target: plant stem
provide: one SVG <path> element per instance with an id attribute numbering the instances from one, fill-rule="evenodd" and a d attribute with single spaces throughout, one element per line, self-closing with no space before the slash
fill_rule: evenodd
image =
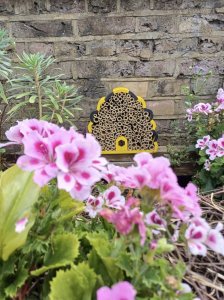
<path id="1" fill-rule="evenodd" d="M 65 93 L 64 100 L 62 106 L 62 108 L 60 112 L 60 117 L 62 115 L 64 108 L 67 96 L 67 93 Z M 57 124 L 58 126 L 59 121 L 58 119 Z"/>
<path id="2" fill-rule="evenodd" d="M 39 105 L 39 119 L 43 118 L 42 117 L 42 106 L 41 99 L 40 88 L 38 76 L 36 68 L 34 72 L 35 76 L 35 80 L 37 92 Z"/>

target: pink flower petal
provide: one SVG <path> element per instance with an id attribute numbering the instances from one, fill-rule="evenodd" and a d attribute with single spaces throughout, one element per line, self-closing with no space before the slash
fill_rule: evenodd
<path id="1" fill-rule="evenodd" d="M 73 188 L 76 182 L 75 178 L 69 173 L 67 173 L 60 171 L 62 172 L 59 172 L 57 177 L 58 181 L 58 187 L 59 189 L 63 189 L 67 191 L 68 192 L 70 192 Z"/>
<path id="2" fill-rule="evenodd" d="M 32 171 L 36 170 L 45 166 L 45 162 L 44 161 L 34 157 L 26 156 L 28 155 L 22 155 L 24 156 L 20 156 L 17 161 L 17 164 L 22 170 L 27 171 Z"/>
<path id="3" fill-rule="evenodd" d="M 20 233 L 24 230 L 25 230 L 25 227 L 28 222 L 28 218 L 26 217 L 24 217 L 24 218 L 18 221 L 15 225 L 15 232 Z"/>

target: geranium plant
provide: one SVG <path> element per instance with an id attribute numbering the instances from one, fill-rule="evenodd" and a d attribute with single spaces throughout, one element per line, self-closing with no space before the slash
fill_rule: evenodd
<path id="1" fill-rule="evenodd" d="M 168 159 L 163 157 L 154 158 L 148 152 L 135 155 L 134 160 L 137 166 L 132 166 L 127 169 L 108 164 L 105 158 L 101 157 L 101 149 L 99 144 L 90 133 L 85 137 L 75 131 L 73 127 L 68 130 L 47 122 L 33 119 L 20 122 L 5 133 L 9 140 L 8 145 L 17 143 L 23 145 L 24 155 L 19 158 L 16 165 L 1 174 L 0 192 L 0 299 L 46 299 L 121 300 L 196 299 L 196 293 L 202 300 L 201 293 L 192 279 L 193 293 L 189 285 L 183 281 L 184 274 L 190 272 L 190 266 L 186 266 L 179 253 L 177 243 L 181 242 L 189 255 L 206 255 L 209 250 L 224 255 L 224 239 L 221 233 L 222 226 L 219 222 L 214 229 L 203 219 L 196 187 L 191 183 L 184 189 L 178 185 L 176 176 L 172 170 Z M 166 258 L 166 254 L 175 250 L 180 259 L 175 263 Z M 104 185 L 97 183 L 102 179 L 106 180 Z"/>

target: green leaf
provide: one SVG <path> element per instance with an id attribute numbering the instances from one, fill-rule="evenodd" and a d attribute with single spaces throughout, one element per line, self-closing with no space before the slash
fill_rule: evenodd
<path id="1" fill-rule="evenodd" d="M 192 145 L 188 147 L 186 151 L 187 152 L 195 151 L 196 149 L 195 145 Z"/>
<path id="2" fill-rule="evenodd" d="M 74 117 L 73 113 L 69 111 L 66 107 L 61 106 L 64 110 L 66 112 L 73 117 Z"/>
<path id="3" fill-rule="evenodd" d="M 30 95 L 31 94 L 31 90 L 30 92 L 27 92 L 17 95 L 16 99 L 22 98 L 23 97 L 27 95 Z"/>
<path id="4" fill-rule="evenodd" d="M 30 103 L 35 103 L 35 99 L 37 98 L 37 95 L 34 95 L 30 97 L 29 100 Z"/>
<path id="5" fill-rule="evenodd" d="M 92 292 L 95 286 L 96 282 L 96 277 L 97 277 L 93 270 L 89 268 L 89 266 L 83 262 L 76 266 L 74 264 L 73 268 L 75 271 L 81 275 L 84 275 L 86 278 L 88 282 L 88 286 L 84 291 L 82 299 L 85 300 L 91 300 L 92 298 Z"/>
<path id="6" fill-rule="evenodd" d="M 83 262 L 77 266 L 73 266 L 73 268 L 69 270 L 63 271 L 62 270 L 58 271 L 56 276 L 50 284 L 51 288 L 50 300 L 60 300 L 64 299 L 69 300 L 91 300 L 92 298 L 93 290 L 95 286 L 97 277 L 93 270 L 90 269 L 88 265 Z"/>
<path id="7" fill-rule="evenodd" d="M 71 234 L 63 235 L 59 235 L 54 238 L 54 253 L 52 253 L 52 249 L 49 249 L 47 253 L 45 254 L 44 259 L 44 266 L 41 268 L 31 272 L 32 275 L 37 276 L 38 276 L 42 274 L 48 270 L 51 269 L 57 268 L 71 264 L 78 255 L 79 242 L 77 237 L 74 235 L 70 233 Z"/>
<path id="8" fill-rule="evenodd" d="M 119 268 L 115 266 L 119 259 L 120 258 L 115 258 L 111 257 L 111 250 L 112 246 L 108 239 L 108 237 L 105 233 L 101 232 L 98 233 L 94 232 L 93 233 L 86 235 L 86 237 L 89 241 L 90 243 L 96 251 L 99 256 L 103 262 L 112 281 L 114 283 L 118 282 L 123 280 L 123 273 Z"/>
<path id="9" fill-rule="evenodd" d="M 14 106 L 7 114 L 9 114 L 16 110 L 20 107 L 27 104 L 28 103 L 30 102 L 28 101 L 24 101 Z"/>
<path id="10" fill-rule="evenodd" d="M 153 285 L 159 285 L 163 284 L 161 279 L 159 275 L 159 271 L 153 268 L 152 268 L 148 270 L 143 277 L 143 278 L 142 282 L 150 289 L 151 289 Z"/>
<path id="11" fill-rule="evenodd" d="M 6 104 L 8 104 L 8 101 L 5 95 L 5 93 L 2 85 L 0 81 L 0 95 Z"/>
<path id="12" fill-rule="evenodd" d="M 132 259 L 131 258 L 131 254 L 126 252 L 121 252 L 123 253 L 120 253 L 119 261 L 116 264 L 118 267 L 125 271 L 127 276 L 129 277 L 133 277 L 134 272 Z"/>
<path id="13" fill-rule="evenodd" d="M 16 271 L 15 277 L 13 281 L 5 290 L 5 294 L 10 297 L 13 298 L 15 295 L 17 291 L 17 288 L 22 286 L 25 282 L 29 275 L 28 274 L 28 269 L 24 268 L 25 267 L 25 263 L 22 259 L 19 264 L 17 272 Z"/>
<path id="14" fill-rule="evenodd" d="M 2 261 L 1 259 L 0 264 L 0 281 L 1 281 L 3 277 L 7 275 L 14 274 L 14 269 L 15 263 L 17 259 L 15 256 L 11 255 L 7 261 Z"/>
<path id="15" fill-rule="evenodd" d="M 57 118 L 60 123 L 63 123 L 63 120 L 61 116 L 57 113 L 55 113 L 55 114 Z"/>
<path id="16" fill-rule="evenodd" d="M 29 172 L 23 171 L 16 165 L 7 170 L 1 175 L 0 184 L 0 256 L 3 260 L 7 260 L 10 255 L 19 247 L 25 244 L 28 233 L 33 225 L 35 221 L 35 214 L 31 213 L 32 206 L 37 200 L 39 195 L 40 187 L 34 183 L 33 178 L 33 173 Z M 28 222 L 24 230 L 20 233 L 15 232 L 15 224 L 24 217 L 28 217 Z"/>
<path id="17" fill-rule="evenodd" d="M 77 110 L 83 110 L 83 109 L 79 107 L 75 107 L 72 109 Z"/>
<path id="18" fill-rule="evenodd" d="M 65 270 L 67 271 L 60 270 L 58 271 L 56 276 L 50 283 L 51 288 L 51 292 L 49 296 L 50 300 L 60 300 L 64 299 L 68 300 L 72 299 L 73 300 L 81 300 L 85 289 L 86 288 L 88 287 L 88 283 L 85 277 L 86 276 L 80 276 L 75 270 L 71 269 L 72 270 Z"/>
<path id="19" fill-rule="evenodd" d="M 99 193 L 101 193 L 105 192 L 108 188 L 107 186 L 102 185 L 98 183 L 96 183 Z"/>

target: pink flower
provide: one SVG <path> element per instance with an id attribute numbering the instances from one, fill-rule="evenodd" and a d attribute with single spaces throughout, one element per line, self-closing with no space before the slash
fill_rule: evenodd
<path id="1" fill-rule="evenodd" d="M 209 149 L 206 150 L 206 154 L 210 155 L 209 159 L 212 160 L 214 160 L 219 153 L 219 146 L 218 141 L 214 140 L 211 140 L 209 143 Z"/>
<path id="2" fill-rule="evenodd" d="M 146 228 L 143 221 L 143 216 L 138 207 L 131 209 L 131 206 L 135 203 L 134 198 L 130 198 L 124 206 L 122 206 L 120 210 L 116 212 L 114 212 L 106 208 L 105 208 L 98 214 L 100 215 L 104 218 L 105 218 L 110 222 L 115 224 L 115 227 L 117 231 L 125 235 L 129 233 L 132 229 L 132 224 L 134 224 L 138 225 L 139 232 L 141 236 L 141 238 L 140 245 L 144 245 L 146 237 Z"/>
<path id="3" fill-rule="evenodd" d="M 125 199 L 122 195 L 121 197 L 121 192 L 119 188 L 115 186 L 112 186 L 103 193 L 102 196 L 106 201 L 106 206 L 118 209 L 122 208 L 120 207 L 124 205 L 125 205 Z"/>
<path id="4" fill-rule="evenodd" d="M 128 168 L 125 171 L 114 178 L 116 179 L 114 180 L 122 182 L 123 185 L 127 187 L 136 188 L 140 190 L 150 182 L 151 177 L 150 175 L 145 168 L 137 168 L 132 166 Z"/>
<path id="5" fill-rule="evenodd" d="M 89 197 L 91 186 L 101 179 L 100 172 L 91 166 L 92 162 L 92 145 L 86 139 L 82 138 L 75 138 L 71 144 L 66 144 L 58 146 L 55 150 L 57 155 L 56 160 L 56 164 L 60 171 L 57 176 L 58 180 L 58 185 L 59 189 L 64 189 L 70 193 L 72 197 L 80 201 L 84 200 Z"/>
<path id="6" fill-rule="evenodd" d="M 163 201 L 164 203 L 169 202 L 174 212 L 173 217 L 175 217 L 179 218 L 184 221 L 189 218 L 190 214 L 192 214 L 195 216 L 200 216 L 202 212 L 200 207 L 198 203 L 199 199 L 196 194 L 197 188 L 191 183 L 184 189 L 180 187 L 177 183 L 169 182 L 171 181 L 166 179 L 162 182 L 160 190 L 160 197 Z"/>
<path id="7" fill-rule="evenodd" d="M 101 157 L 101 147 L 100 145 L 92 134 L 87 133 L 86 138 L 86 139 L 92 146 L 92 162 L 91 166 L 101 171 L 106 171 L 106 170 L 105 166 L 109 163 L 108 162 L 105 157 Z"/>
<path id="8" fill-rule="evenodd" d="M 195 111 L 199 110 L 198 111 L 203 113 L 207 115 L 208 113 L 212 113 L 211 105 L 208 103 L 207 104 L 203 103 L 198 103 L 200 104 L 195 105 L 194 109 Z"/>
<path id="9" fill-rule="evenodd" d="M 86 203 L 85 213 L 86 212 L 88 212 L 90 217 L 93 218 L 95 218 L 97 214 L 98 213 L 102 210 L 102 206 L 104 203 L 103 198 L 99 196 L 100 197 L 95 198 L 94 196 L 90 196 Z"/>
<path id="10" fill-rule="evenodd" d="M 110 289 L 109 287 L 103 287 L 98 290 L 97 291 L 97 300 L 135 300 L 135 297 L 137 293 L 133 288 L 133 286 L 128 282 L 124 281 L 116 284 Z"/>
<path id="11" fill-rule="evenodd" d="M 217 102 L 221 103 L 224 102 L 224 90 L 221 88 L 218 89 L 217 98 Z"/>
<path id="12" fill-rule="evenodd" d="M 55 133 L 48 138 L 44 138 L 36 131 L 31 132 L 23 138 L 24 147 L 24 151 L 25 155 L 21 156 L 17 161 L 18 166 L 22 169 L 26 171 L 34 171 L 34 182 L 41 186 L 43 186 L 49 182 L 49 181 L 57 176 L 58 172 L 58 168 L 55 163 L 56 157 L 56 153 L 55 151 L 58 146 L 70 141 L 70 135 L 65 129 L 61 128 Z"/>
<path id="13" fill-rule="evenodd" d="M 157 247 L 157 240 L 154 239 L 153 241 L 149 243 L 149 247 L 151 250 L 155 250 Z"/>
<path id="14" fill-rule="evenodd" d="M 15 232 L 20 233 L 25 230 L 25 227 L 28 222 L 28 218 L 26 217 L 24 217 L 24 218 L 18 221 L 15 225 Z"/>
<path id="15" fill-rule="evenodd" d="M 177 292 L 177 295 L 180 295 L 186 293 L 191 293 L 192 291 L 190 286 L 189 285 L 185 283 L 181 283 L 182 290 Z"/>
<path id="16" fill-rule="evenodd" d="M 193 255 L 200 255 L 205 256 L 207 252 L 207 248 L 206 247 L 203 243 L 206 241 L 207 235 L 207 230 L 201 226 L 196 226 L 193 222 L 187 229 L 185 233 L 185 236 L 187 240 L 189 249 Z"/>
<path id="17" fill-rule="evenodd" d="M 102 173 L 102 178 L 108 182 L 108 184 L 111 180 L 115 180 L 115 177 L 119 175 L 121 173 L 125 173 L 126 171 L 127 170 L 123 167 L 116 166 L 111 164 L 110 164 L 108 165 L 107 166 L 107 170 L 103 170 Z"/>
<path id="18" fill-rule="evenodd" d="M 210 170 L 210 161 L 208 160 L 206 160 L 204 166 L 205 170 L 208 171 Z"/>
<path id="19" fill-rule="evenodd" d="M 24 136 L 20 131 L 21 123 L 22 122 L 18 122 L 18 125 L 14 126 L 13 126 L 7 131 L 5 133 L 6 137 L 11 141 L 7 143 L 2 143 L 0 144 L 0 148 L 11 145 L 18 144 L 22 144 L 22 140 Z"/>
<path id="20" fill-rule="evenodd" d="M 223 230 L 223 225 L 222 223 L 218 223 L 215 229 L 210 229 L 209 233 L 208 234 L 207 238 L 205 242 L 205 246 L 206 245 L 210 248 L 217 253 L 223 254 L 224 256 L 224 239 L 220 231 Z"/>
<path id="21" fill-rule="evenodd" d="M 197 142 L 196 146 L 194 147 L 199 148 L 202 150 L 209 146 L 209 144 L 210 136 L 208 135 L 209 136 L 204 136 L 203 139 L 198 139 Z"/>
<path id="22" fill-rule="evenodd" d="M 160 218 L 160 217 L 156 211 L 157 210 L 153 210 L 152 212 L 146 214 L 145 219 L 146 220 L 144 220 L 147 225 L 158 225 L 158 228 L 159 229 L 157 230 L 152 229 L 152 231 L 154 234 L 158 234 L 160 232 L 158 230 L 162 230 L 164 230 L 164 224 L 166 224 L 166 221 Z"/>

